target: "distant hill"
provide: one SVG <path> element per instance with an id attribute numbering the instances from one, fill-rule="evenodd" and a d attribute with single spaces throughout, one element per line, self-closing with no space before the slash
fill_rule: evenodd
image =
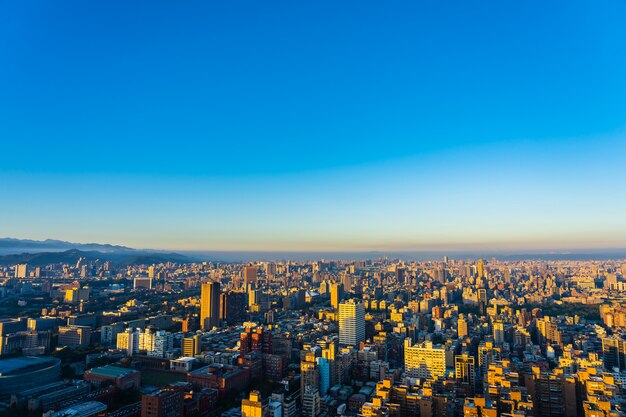
<path id="1" fill-rule="evenodd" d="M 71 249 L 76 249 L 84 251 L 97 251 L 105 253 L 118 253 L 135 252 L 136 249 L 123 246 L 106 244 L 90 243 L 75 243 L 66 241 L 50 239 L 42 240 L 19 239 L 11 238 L 0 238 L 0 255 L 28 253 L 51 252 L 58 252 L 67 251 Z"/>
<path id="2" fill-rule="evenodd" d="M 66 251 L 58 252 L 23 253 L 0 256 L 0 265 L 8 265 L 24 263 L 35 266 L 42 266 L 55 263 L 67 263 L 69 264 L 76 263 L 81 257 L 91 261 L 99 260 L 104 261 L 110 261 L 119 264 L 129 265 L 154 264 L 170 262 L 181 263 L 187 263 L 195 261 L 191 258 L 177 253 L 145 252 L 135 250 L 116 252 L 84 251 L 76 249 L 71 249 Z"/>

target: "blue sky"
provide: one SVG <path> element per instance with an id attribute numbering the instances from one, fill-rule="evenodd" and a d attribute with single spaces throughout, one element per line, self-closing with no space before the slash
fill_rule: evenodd
<path id="1" fill-rule="evenodd" d="M 576 1 L 393 2 L 260 2 L 70 1 L 0 1 L 0 234 L 6 236 L 107 242 L 154 248 L 232 250 L 387 250 L 626 247 L 626 1 Z"/>

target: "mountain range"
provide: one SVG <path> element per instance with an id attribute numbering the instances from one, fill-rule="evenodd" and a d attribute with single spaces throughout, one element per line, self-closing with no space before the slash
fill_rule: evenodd
<path id="1" fill-rule="evenodd" d="M 0 238 L 0 265 L 6 265 L 22 263 L 38 266 L 53 263 L 76 263 L 81 257 L 91 261 L 98 260 L 128 265 L 173 262 L 181 263 L 194 262 L 193 258 L 177 253 L 152 250 L 135 249 L 124 246 L 106 244 L 90 243 L 83 244 L 51 239 L 41 241 L 26 239 Z"/>

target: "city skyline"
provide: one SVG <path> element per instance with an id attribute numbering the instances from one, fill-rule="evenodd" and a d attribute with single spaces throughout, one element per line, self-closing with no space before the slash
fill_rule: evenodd
<path id="1" fill-rule="evenodd" d="M 288 251 L 568 250 L 626 247 L 626 175 L 622 166 L 626 147 L 626 31 L 623 2 L 592 4 L 583 1 L 529 2 L 522 6 L 490 1 L 472 7 L 456 1 L 448 7 L 431 4 L 402 4 L 387 8 L 374 3 L 295 5 L 285 2 L 276 7 L 193 4 L 175 8 L 162 4 L 87 4 L 3 3 L 0 18 L 0 60 L 8 64 L 0 67 L 0 119 L 4 159 L 0 167 L 0 191 L 11 203 L 0 205 L 0 228 L 4 236 L 122 244 L 130 247 L 195 251 Z"/>

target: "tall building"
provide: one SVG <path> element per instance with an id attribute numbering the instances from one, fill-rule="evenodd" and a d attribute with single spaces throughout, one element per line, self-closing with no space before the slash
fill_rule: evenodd
<path id="1" fill-rule="evenodd" d="M 339 340 L 341 344 L 347 345 L 358 346 L 360 342 L 365 341 L 365 312 L 363 304 L 352 299 L 350 300 L 339 304 L 338 321 L 339 319 Z"/>
<path id="2" fill-rule="evenodd" d="M 504 343 L 505 339 L 504 325 L 503 322 L 498 320 L 493 323 L 493 335 L 494 341 L 496 344 L 500 344 Z"/>
<path id="3" fill-rule="evenodd" d="M 455 374 L 457 382 L 465 391 L 465 394 L 469 396 L 473 395 L 476 387 L 476 366 L 474 357 L 466 353 L 455 356 Z"/>
<path id="4" fill-rule="evenodd" d="M 398 266 L 396 269 L 395 273 L 396 275 L 396 282 L 400 284 L 403 284 L 405 281 L 405 268 Z"/>
<path id="5" fill-rule="evenodd" d="M 196 334 L 191 336 L 185 336 L 182 341 L 182 352 L 183 356 L 188 357 L 194 357 L 199 354 L 200 354 L 201 350 L 201 335 Z"/>
<path id="6" fill-rule="evenodd" d="M 408 376 L 418 378 L 436 378 L 445 375 L 446 365 L 445 351 L 443 347 L 437 347 L 433 346 L 432 342 L 425 342 L 421 344 L 411 345 L 411 340 L 407 338 L 404 345 L 405 366 L 405 370 Z"/>
<path id="7" fill-rule="evenodd" d="M 245 266 L 243 272 L 244 285 L 245 284 L 257 283 L 257 278 L 258 268 L 255 266 Z"/>
<path id="8" fill-rule="evenodd" d="M 343 299 L 344 294 L 343 291 L 343 285 L 340 283 L 332 283 L 330 287 L 330 291 L 331 305 L 333 308 L 338 309 L 339 308 L 339 304 Z"/>
<path id="9" fill-rule="evenodd" d="M 612 335 L 614 336 L 602 338 L 602 350 L 604 367 L 608 370 L 615 368 L 622 370 L 626 369 L 626 340 L 623 340 L 620 336 Z"/>
<path id="10" fill-rule="evenodd" d="M 468 335 L 468 325 L 467 321 L 463 315 L 459 315 L 458 321 L 457 324 L 457 328 L 458 338 L 462 338 Z"/>
<path id="11" fill-rule="evenodd" d="M 246 294 L 243 292 L 229 291 L 220 295 L 220 320 L 228 325 L 233 325 L 241 323 L 246 320 L 246 311 L 244 307 L 246 303 Z"/>
<path id="12" fill-rule="evenodd" d="M 300 363 L 301 375 L 300 373 L 301 392 L 303 392 L 309 387 L 313 387 L 317 389 L 320 387 L 320 373 L 319 368 L 317 365 L 317 360 L 316 355 L 314 351 L 307 351 L 303 352 L 303 356 Z"/>
<path id="13" fill-rule="evenodd" d="M 251 391 L 248 399 L 242 399 L 241 412 L 242 417 L 264 417 L 266 412 L 261 396 L 259 391 L 255 390 Z"/>
<path id="14" fill-rule="evenodd" d="M 26 278 L 27 276 L 27 271 L 28 269 L 27 264 L 17 264 L 19 265 L 15 265 L 15 278 Z"/>
<path id="15" fill-rule="evenodd" d="M 131 356 L 139 351 L 139 332 L 129 328 L 123 332 L 117 334 L 116 345 L 117 349 L 125 350 L 128 356 Z"/>
<path id="16" fill-rule="evenodd" d="M 220 284 L 217 282 L 209 282 L 207 283 L 203 283 L 201 289 L 201 312 L 200 316 L 202 328 L 206 330 L 210 330 L 214 327 L 219 326 L 220 308 Z"/>
<path id="17" fill-rule="evenodd" d="M 485 262 L 483 259 L 479 259 L 477 262 L 477 270 L 478 278 L 483 278 L 485 275 Z"/>

